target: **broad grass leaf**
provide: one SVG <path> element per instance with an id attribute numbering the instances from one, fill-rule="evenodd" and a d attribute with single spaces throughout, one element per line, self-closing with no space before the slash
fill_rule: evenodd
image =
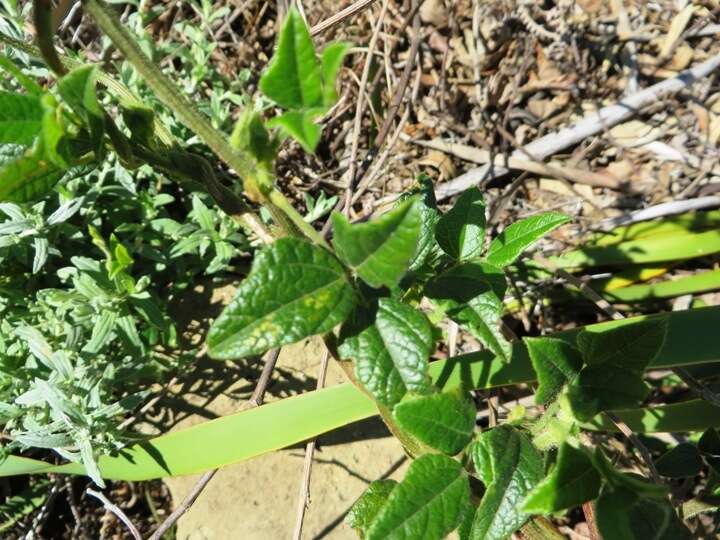
<path id="1" fill-rule="evenodd" d="M 543 464 L 540 455 L 526 436 L 516 429 L 505 424 L 482 433 L 473 447 L 472 455 L 476 470 L 487 489 L 475 514 L 470 536 L 471 540 L 503 540 L 507 538 L 523 525 L 530 515 L 522 509 L 522 502 L 528 494 L 543 478 Z"/>
<path id="2" fill-rule="evenodd" d="M 481 254 L 484 245 L 486 218 L 485 213 L 485 205 L 483 196 L 478 188 L 470 188 L 461 194 L 452 209 L 440 218 L 435 228 L 435 237 L 438 243 L 445 253 L 456 260 L 465 260 L 477 257 Z"/>
<path id="3" fill-rule="evenodd" d="M 492 240 L 486 257 L 488 262 L 501 268 L 510 265 L 519 257 L 521 253 L 545 235 L 560 226 L 570 221 L 570 217 L 556 212 L 548 212 L 536 216 L 530 217 L 514 223 Z"/>
<path id="4" fill-rule="evenodd" d="M 442 455 L 425 455 L 413 461 L 401 483 L 394 488 L 368 530 L 364 540 L 441 540 L 458 526 L 464 515 L 470 494 L 468 477 L 459 462 Z"/>
<path id="5" fill-rule="evenodd" d="M 269 349 L 298 341 L 306 337 L 327 332 L 345 320 L 355 305 L 355 292 L 346 277 L 344 268 L 329 252 L 300 239 L 282 238 L 262 250 L 255 258 L 250 274 L 239 286 L 235 297 L 210 328 L 207 341 L 210 356 L 217 359 L 237 359 L 261 353 Z"/>
<path id="6" fill-rule="evenodd" d="M 556 463 L 550 474 L 535 487 L 525 500 L 523 507 L 524 511 L 531 514 L 549 514 L 575 507 L 596 498 L 599 494 L 602 480 L 600 474 L 593 464 L 589 456 L 581 449 L 577 449 L 565 442 L 559 449 Z"/>
<path id="7" fill-rule="evenodd" d="M 469 444 L 474 431 L 476 410 L 474 404 L 466 397 L 459 392 L 447 392 L 418 397 L 404 401 L 395 406 L 393 414 L 400 428 L 412 435 L 417 440 L 430 447 L 449 455 L 455 455 Z"/>
<path id="8" fill-rule="evenodd" d="M 333 245 L 340 259 L 353 269 L 363 281 L 376 288 L 383 286 L 391 287 L 397 284 L 407 271 L 416 251 L 420 228 L 420 212 L 417 199 L 413 197 L 405 201 L 389 212 L 369 222 L 351 225 L 342 214 L 334 213 L 332 217 L 334 234 Z"/>
<path id="9" fill-rule="evenodd" d="M 43 110 L 40 99 L 37 95 L 28 95 L 5 92 L 0 92 L 0 144 L 31 145 L 41 132 L 42 126 Z"/>
<path id="10" fill-rule="evenodd" d="M 564 386 L 578 375 L 583 365 L 583 361 L 579 351 L 574 347 L 565 341 L 557 338 L 542 337 L 540 338 L 524 338 L 534 370 L 537 375 L 538 387 L 535 396 L 536 403 L 546 405 L 558 395 Z"/>
<path id="11" fill-rule="evenodd" d="M 360 311 L 342 327 L 338 352 L 342 358 L 354 360 L 356 377 L 378 402 L 391 407 L 400 401 L 408 391 L 422 394 L 429 391 L 430 386 L 427 374 L 429 356 L 432 351 L 433 339 L 431 326 L 423 314 L 412 307 L 390 298 L 380 298 L 375 311 Z"/>

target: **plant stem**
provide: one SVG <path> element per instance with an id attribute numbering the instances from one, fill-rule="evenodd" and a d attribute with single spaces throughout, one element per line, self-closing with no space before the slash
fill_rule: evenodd
<path id="1" fill-rule="evenodd" d="M 328 248 L 328 244 L 319 232 L 301 216 L 284 195 L 278 189 L 272 189 L 268 195 L 268 199 L 271 205 L 279 209 L 291 222 L 292 226 L 313 242 L 318 245 Z"/>
<path id="2" fill-rule="evenodd" d="M 253 175 L 256 167 L 248 156 L 231 147 L 225 139 L 180 91 L 175 86 L 169 79 L 162 74 L 140 48 L 135 38 L 126 30 L 113 11 L 100 0 L 83 0 L 84 9 L 93 17 L 100 28 L 141 75 L 163 103 L 185 124 L 193 131 L 224 161 L 243 179 Z"/>

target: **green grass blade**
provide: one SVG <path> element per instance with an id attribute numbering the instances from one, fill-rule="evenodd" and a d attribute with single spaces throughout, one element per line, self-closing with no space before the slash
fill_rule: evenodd
<path id="1" fill-rule="evenodd" d="M 682 260 L 714 254 L 720 252 L 720 229 L 701 232 L 679 232 L 675 234 L 666 234 L 622 242 L 616 245 L 602 246 L 587 246 L 550 259 L 552 263 L 559 267 L 566 268 L 575 268 L 611 265 L 648 264 L 667 261 Z"/>
<path id="2" fill-rule="evenodd" d="M 110 479 L 141 480 L 167 476 L 191 474 L 241 461 L 297 443 L 378 413 L 374 403 L 357 388 L 348 383 L 322 390 L 311 392 L 210 421 L 129 447 L 121 456 L 100 456 L 99 465 L 103 476 Z M 473 353 L 431 363 L 429 372 L 437 385 L 446 390 L 462 386 L 469 388 L 488 388 L 535 381 L 535 375 L 523 343 L 514 342 L 511 362 L 506 363 L 485 352 Z M 664 345 L 651 367 L 658 368 L 713 362 L 720 360 L 720 349 L 714 335 L 720 324 L 720 306 L 668 313 L 668 334 Z M 662 407 L 622 412 L 622 416 L 637 431 L 686 431 L 720 423 L 719 411 L 703 402 L 689 402 Z M 0 476 L 49 472 L 58 473 L 85 474 L 81 465 L 73 464 L 54 467 L 40 461 L 10 455 L 0 466 Z M 647 316 L 593 325 L 593 328 L 612 328 L 641 321 Z M 578 329 L 555 334 L 559 338 L 574 342 Z"/>
<path id="3" fill-rule="evenodd" d="M 613 302 L 622 302 L 629 303 L 655 299 L 670 298 L 687 294 L 695 294 L 720 289 L 720 270 L 712 270 L 677 279 L 663 281 L 658 283 L 634 285 L 603 293 L 606 298 Z"/>

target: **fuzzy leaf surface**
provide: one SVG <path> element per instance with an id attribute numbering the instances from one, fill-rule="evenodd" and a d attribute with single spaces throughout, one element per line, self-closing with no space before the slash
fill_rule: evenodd
<path id="1" fill-rule="evenodd" d="M 339 257 L 358 274 L 360 278 L 373 287 L 392 286 L 396 285 L 407 271 L 410 263 L 416 251 L 420 228 L 420 212 L 416 198 L 409 198 L 389 212 L 369 222 L 351 225 L 342 214 L 334 213 L 332 217 L 334 233 L 333 245 Z"/>
<path id="2" fill-rule="evenodd" d="M 413 461 L 403 481 L 393 489 L 387 501 L 373 521 L 366 535 L 366 540 L 440 540 L 444 538 L 460 524 L 470 495 L 468 478 L 460 463 L 448 457 L 440 455 L 425 455 Z"/>
<path id="3" fill-rule="evenodd" d="M 354 360 L 356 377 L 379 402 L 391 407 L 398 403 L 408 391 L 423 394 L 430 389 L 427 375 L 428 359 L 433 347 L 432 329 L 424 315 L 410 306 L 390 298 L 381 298 L 374 312 L 359 312 L 342 327 L 338 352 L 342 358 Z"/>
<path id="4" fill-rule="evenodd" d="M 432 182 L 427 177 L 421 177 L 419 181 L 421 187 L 413 192 L 419 196 L 420 230 L 416 251 L 409 266 L 410 271 L 419 270 L 432 254 L 439 251 L 435 237 L 435 230 L 437 223 L 440 218 L 440 212 L 438 211 Z"/>
<path id="5" fill-rule="evenodd" d="M 342 265 L 327 251 L 302 240 L 293 238 L 282 238 L 262 250 L 255 258 L 250 274 L 239 286 L 235 297 L 210 328 L 207 341 L 210 355 L 218 359 L 236 359 L 258 354 L 275 347 L 298 341 L 306 337 L 327 332 L 345 320 L 355 304 L 355 293 L 347 279 Z"/>
<path id="6" fill-rule="evenodd" d="M 511 264 L 519 257 L 521 253 L 545 235 L 560 226 L 570 221 L 570 217 L 556 212 L 548 212 L 539 215 L 527 218 L 512 224 L 496 237 L 492 241 L 488 249 L 487 258 L 488 262 L 502 268 Z"/>
<path id="7" fill-rule="evenodd" d="M 543 466 L 541 457 L 528 438 L 522 433 L 508 425 L 501 425 L 481 434 L 472 452 L 476 470 L 486 487 L 486 491 L 475 514 L 470 535 L 471 540 L 502 540 L 508 537 L 523 525 L 530 515 L 522 510 L 522 502 L 530 491 L 541 481 L 543 474 Z"/>
<path id="8" fill-rule="evenodd" d="M 393 414 L 399 426 L 421 442 L 448 455 L 454 455 L 461 451 L 471 440 L 474 430 L 476 409 L 471 401 L 458 392 L 448 392 L 424 396 L 399 403 L 394 409 Z"/>
<path id="9" fill-rule="evenodd" d="M 457 260 L 465 260 L 479 256 L 482 251 L 485 237 L 485 228 L 486 222 L 484 197 L 478 188 L 470 188 L 462 193 L 451 210 L 440 218 L 435 229 L 435 236 L 438 243 L 445 253 Z"/>
<path id="10" fill-rule="evenodd" d="M 577 341 L 586 365 L 569 387 L 569 398 L 575 416 L 582 421 L 588 420 L 600 411 L 624 408 L 635 406 L 647 397 L 649 389 L 643 378 L 644 369 L 654 360 L 664 343 L 667 330 L 667 319 L 661 318 L 644 321 L 633 327 L 620 327 L 604 333 L 585 331 L 580 334 Z"/>
<path id="11" fill-rule="evenodd" d="M 373 520 L 387 500 L 390 494 L 399 483 L 391 479 L 372 481 L 366 490 L 354 504 L 348 513 L 346 520 L 348 524 L 352 527 L 361 538 L 364 538 L 369 527 Z"/>
<path id="12" fill-rule="evenodd" d="M 538 379 L 538 387 L 535 397 L 537 404 L 547 404 L 557 396 L 565 384 L 573 380 L 581 370 L 583 361 L 579 351 L 562 339 L 541 337 L 543 338 L 524 338 L 532 364 Z"/>
<path id="13" fill-rule="evenodd" d="M 549 475 L 538 484 L 528 496 L 524 504 L 524 511 L 533 514 L 549 514 L 581 505 L 586 502 L 597 498 L 601 485 L 601 476 L 586 453 L 564 442 L 560 448 L 555 466 Z"/>
<path id="14" fill-rule="evenodd" d="M 40 133 L 42 126 L 43 110 L 40 99 L 35 95 L 29 95 L 6 92 L 0 92 L 0 143 L 24 145 L 30 145 Z"/>

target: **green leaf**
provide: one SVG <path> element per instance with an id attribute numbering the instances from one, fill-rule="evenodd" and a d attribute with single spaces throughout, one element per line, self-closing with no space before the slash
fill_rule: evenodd
<path id="1" fill-rule="evenodd" d="M 104 112 L 97 99 L 96 90 L 96 68 L 91 65 L 85 65 L 74 69 L 58 80 L 58 92 L 63 99 L 84 122 L 88 127 L 94 150 L 101 157 L 103 148 L 103 137 L 105 129 L 105 121 Z"/>
<path id="2" fill-rule="evenodd" d="M 342 214 L 334 213 L 332 217 L 334 234 L 333 244 L 338 256 L 357 273 L 360 278 L 373 287 L 392 286 L 396 285 L 407 271 L 411 260 L 415 254 L 420 230 L 420 211 L 416 198 L 410 198 L 380 217 L 365 223 L 351 225 Z"/>
<path id="3" fill-rule="evenodd" d="M 289 111 L 272 119 L 268 124 L 269 127 L 279 127 L 300 143 L 305 150 L 310 153 L 314 152 L 320 140 L 321 134 L 321 127 L 315 123 L 315 119 L 323 112 L 318 109 L 311 109 L 304 111 Z"/>
<path id="4" fill-rule="evenodd" d="M 323 86 L 323 105 L 327 108 L 332 106 L 337 100 L 337 94 L 335 88 L 337 75 L 350 48 L 350 44 L 341 42 L 330 43 L 323 51 L 321 59 Z"/>
<path id="5" fill-rule="evenodd" d="M 503 298 L 506 290 L 506 279 L 504 273 L 498 267 L 482 262 L 466 262 L 450 268 L 431 280 L 425 287 L 425 293 L 429 298 L 437 300 L 448 300 L 454 302 L 453 306 L 458 306 L 462 304 L 466 304 L 476 297 L 492 291 L 499 298 Z"/>
<path id="6" fill-rule="evenodd" d="M 44 153 L 44 157 L 54 165 L 61 169 L 66 169 L 70 166 L 68 162 L 69 157 L 66 152 L 66 145 L 64 145 L 65 130 L 64 121 L 61 108 L 57 104 L 53 96 L 48 94 L 41 97 L 41 103 L 43 110 L 41 137 L 42 144 L 38 146 Z"/>
<path id="7" fill-rule="evenodd" d="M 486 223 L 484 197 L 478 188 L 470 188 L 461 194 L 452 209 L 440 218 L 435 229 L 435 236 L 440 247 L 451 257 L 457 260 L 465 260 L 479 256 L 483 249 Z"/>
<path id="8" fill-rule="evenodd" d="M 487 261 L 499 267 L 504 267 L 510 265 L 518 258 L 520 254 L 543 236 L 572 219 L 564 214 L 552 212 L 548 212 L 524 219 L 509 226 L 499 235 L 493 239 L 488 249 Z"/>
<path id="9" fill-rule="evenodd" d="M 646 398 L 649 392 L 649 386 L 643 381 L 643 371 L 655 358 L 663 346 L 667 329 L 667 318 L 658 318 L 645 321 L 631 327 L 621 327 L 605 332 L 584 331 L 579 334 L 577 341 L 586 365 L 569 386 L 569 399 L 575 415 L 579 420 L 587 421 L 600 411 L 624 408 L 634 406 Z"/>
<path id="10" fill-rule="evenodd" d="M 525 501 L 523 507 L 524 511 L 531 514 L 549 514 L 579 506 L 586 502 L 597 498 L 601 485 L 601 476 L 586 453 L 566 443 L 560 447 L 556 463 L 551 473 L 534 488 Z"/>
<path id="11" fill-rule="evenodd" d="M 698 449 L 702 454 L 706 462 L 713 470 L 716 474 L 720 475 L 720 436 L 715 428 L 711 427 L 705 431 L 698 442 Z"/>
<path id="12" fill-rule="evenodd" d="M 487 263 L 468 262 L 452 267 L 429 282 L 425 288 L 425 293 L 430 299 L 438 300 L 446 310 L 449 317 L 468 330 L 496 355 L 504 361 L 508 361 L 513 348 L 501 332 L 501 320 L 503 309 L 502 300 L 506 286 L 505 276 L 501 270 Z"/>
<path id="13" fill-rule="evenodd" d="M 418 393 L 426 393 L 430 387 L 427 376 L 428 358 L 432 351 L 433 341 L 431 326 L 423 314 L 409 306 L 391 298 L 380 298 L 375 312 L 358 310 L 353 319 L 342 326 L 338 351 L 342 359 L 354 359 L 356 377 L 379 402 L 391 407 L 400 401 L 407 391 Z"/>
<path id="14" fill-rule="evenodd" d="M 595 365 L 614 366 L 624 365 L 639 370 L 644 370 L 647 365 L 653 361 L 663 346 L 667 330 L 667 318 L 656 318 L 631 326 L 622 326 L 609 331 L 600 332 L 587 329 L 579 334 L 577 341 L 585 363 L 589 366 Z"/>
<path id="15" fill-rule="evenodd" d="M 474 404 L 459 392 L 449 392 L 429 395 L 404 401 L 395 406 L 393 414 L 400 428 L 407 432 L 424 444 L 447 454 L 454 455 L 461 451 L 470 441 L 474 432 L 476 410 Z"/>
<path id="16" fill-rule="evenodd" d="M 421 188 L 413 190 L 410 195 L 418 195 L 420 218 L 421 225 L 415 254 L 409 266 L 410 271 L 415 271 L 419 270 L 434 251 L 439 251 L 437 245 L 435 238 L 435 228 L 440 216 L 437 206 L 432 182 L 428 177 L 422 176 L 418 180 Z"/>
<path id="17" fill-rule="evenodd" d="M 603 538 L 615 540 L 689 540 L 693 537 L 690 532 L 677 517 L 673 508 L 667 500 L 651 500 L 642 498 L 636 493 L 626 488 L 618 488 L 614 490 L 605 490 L 597 501 L 595 510 L 598 529 Z"/>
<path id="18" fill-rule="evenodd" d="M 291 9 L 281 29 L 277 48 L 265 72 L 260 79 L 259 86 L 261 91 L 283 108 L 290 110 L 298 110 L 323 107 L 322 76 L 322 67 L 316 56 L 312 39 L 306 24 L 296 9 Z"/>
<path id="19" fill-rule="evenodd" d="M 502 540 L 508 537 L 523 525 L 529 516 L 522 508 L 522 502 L 528 494 L 540 481 L 543 475 L 543 464 L 539 454 L 527 437 L 517 430 L 507 425 L 502 425 L 482 433 L 473 448 L 473 458 L 476 470 L 486 487 L 485 493 L 476 512 L 470 536 L 471 540 Z"/>
<path id="20" fill-rule="evenodd" d="M 230 140 L 230 144 L 234 147 L 250 154 L 259 162 L 272 163 L 275 158 L 277 147 L 276 141 L 271 140 L 270 135 L 265 126 L 259 113 L 250 108 L 246 108 L 239 117 Z"/>
<path id="21" fill-rule="evenodd" d="M 535 397 L 536 403 L 546 405 L 558 395 L 565 384 L 573 380 L 581 370 L 583 362 L 579 351 L 564 340 L 553 338 L 541 337 L 543 338 L 524 338 L 532 364 L 538 379 L 538 387 Z"/>
<path id="22" fill-rule="evenodd" d="M 38 156 L 36 152 L 30 151 L 19 158 L 4 164 L 0 169 L 0 201 L 8 201 L 21 203 L 35 200 L 42 197 L 50 191 L 64 175 L 64 171 Z"/>
<path id="23" fill-rule="evenodd" d="M 470 496 L 468 478 L 460 463 L 448 457 L 440 455 L 425 455 L 413 461 L 401 483 L 392 490 L 387 501 L 376 516 L 367 532 L 365 540 L 441 540 L 459 525 Z"/>
<path id="24" fill-rule="evenodd" d="M 655 463 L 658 473 L 663 476 L 671 478 L 684 478 L 693 477 L 699 474 L 703 465 L 700 453 L 695 445 L 690 443 L 680 443 L 661 456 Z"/>
<path id="25" fill-rule="evenodd" d="M 367 489 L 353 505 L 347 515 L 346 522 L 354 529 L 362 540 L 365 536 L 367 531 L 373 520 L 387 500 L 391 493 L 398 484 L 395 480 L 389 479 L 371 482 Z"/>
<path id="26" fill-rule="evenodd" d="M 35 95 L 27 95 L 4 92 L 0 92 L 0 143 L 24 145 L 30 145 L 40 133 L 42 128 L 43 109 L 39 97 Z"/>
<path id="27" fill-rule="evenodd" d="M 448 311 L 448 315 L 459 324 L 466 328 L 497 356 L 505 362 L 509 362 L 512 354 L 512 346 L 504 336 L 501 329 L 501 325 L 503 305 L 501 301 L 493 291 L 488 291 L 473 298 L 460 308 Z"/>
<path id="28" fill-rule="evenodd" d="M 306 337 L 327 332 L 343 321 L 355 306 L 355 294 L 346 277 L 343 267 L 330 253 L 305 241 L 293 238 L 282 238 L 264 249 L 256 256 L 249 275 L 239 286 L 235 297 L 210 328 L 207 341 L 210 356 L 217 359 L 237 359 L 261 353 L 271 348 L 298 341 Z"/>

